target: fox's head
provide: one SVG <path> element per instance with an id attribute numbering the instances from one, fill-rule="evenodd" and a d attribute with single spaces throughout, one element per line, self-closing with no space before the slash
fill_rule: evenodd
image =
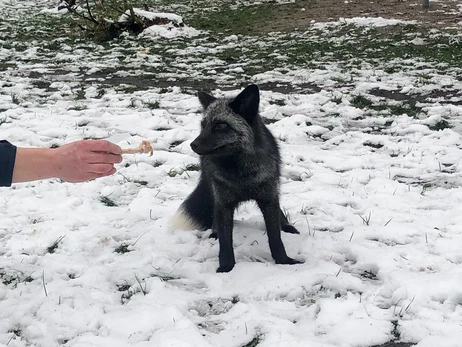
<path id="1" fill-rule="evenodd" d="M 259 117 L 258 113 L 259 105 L 259 88 L 255 85 L 250 85 L 243 90 L 238 96 L 233 99 L 218 99 L 204 92 L 199 92 L 198 95 L 199 100 L 203 107 L 204 116 L 201 125 L 201 133 L 191 144 L 192 150 L 200 155 L 208 155 L 219 156 L 230 155 L 253 150 L 253 146 Z"/>

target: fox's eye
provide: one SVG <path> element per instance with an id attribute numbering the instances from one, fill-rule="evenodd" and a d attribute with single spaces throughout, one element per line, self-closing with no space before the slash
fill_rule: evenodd
<path id="1" fill-rule="evenodd" d="M 216 124 L 215 124 L 214 128 L 215 130 L 219 130 L 220 131 L 225 130 L 229 127 L 227 123 L 218 123 Z"/>

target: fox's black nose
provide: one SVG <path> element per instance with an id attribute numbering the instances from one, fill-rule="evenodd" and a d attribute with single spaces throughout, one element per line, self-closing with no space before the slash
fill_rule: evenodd
<path id="1" fill-rule="evenodd" d="M 190 146 L 191 146 L 191 149 L 195 152 L 197 151 L 198 145 L 196 141 L 193 141 Z"/>

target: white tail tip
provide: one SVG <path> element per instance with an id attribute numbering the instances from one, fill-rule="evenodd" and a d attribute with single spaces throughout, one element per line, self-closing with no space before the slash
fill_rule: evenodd
<path id="1" fill-rule="evenodd" d="M 173 228 L 181 230 L 193 230 L 200 229 L 200 226 L 184 211 L 182 207 L 180 207 L 177 211 L 171 218 L 169 221 L 169 223 Z"/>

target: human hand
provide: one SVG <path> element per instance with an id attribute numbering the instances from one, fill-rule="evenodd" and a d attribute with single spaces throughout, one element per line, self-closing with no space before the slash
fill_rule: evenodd
<path id="1" fill-rule="evenodd" d="M 62 146 L 53 150 L 52 162 L 54 172 L 53 176 L 72 183 L 83 182 L 89 180 L 114 174 L 116 170 L 113 164 L 122 162 L 121 149 L 120 147 L 106 140 L 80 140 Z"/>

